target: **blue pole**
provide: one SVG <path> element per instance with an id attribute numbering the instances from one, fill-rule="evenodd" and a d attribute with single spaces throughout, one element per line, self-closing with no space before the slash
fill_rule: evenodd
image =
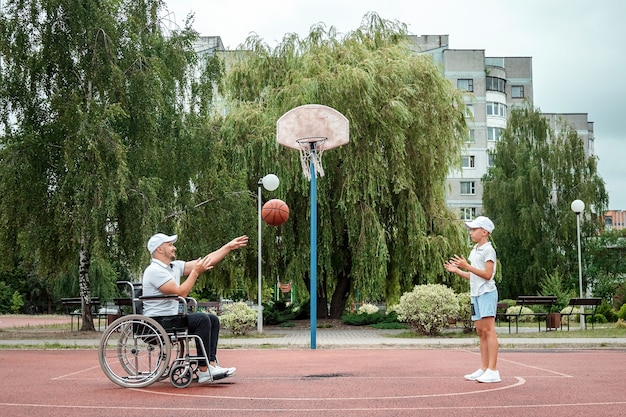
<path id="1" fill-rule="evenodd" d="M 312 160 L 310 165 L 311 175 L 311 187 L 310 214 L 311 218 L 310 247 L 310 293 L 311 297 L 310 302 L 310 340 L 310 349 L 316 349 L 316 325 L 317 303 L 317 279 L 316 275 L 317 267 L 317 203 L 316 176 L 315 168 Z M 312 154 L 316 151 L 311 150 Z"/>

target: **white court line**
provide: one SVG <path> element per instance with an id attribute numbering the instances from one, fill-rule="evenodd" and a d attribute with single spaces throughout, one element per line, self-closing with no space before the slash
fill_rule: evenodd
<path id="1" fill-rule="evenodd" d="M 460 392 L 454 392 L 435 394 L 426 394 L 408 395 L 386 396 L 342 397 L 334 397 L 330 398 L 324 397 L 257 397 L 235 396 L 224 396 L 208 394 L 206 395 L 163 392 L 156 392 L 148 389 L 130 388 L 130 389 L 141 392 L 164 396 L 199 398 L 225 399 L 234 400 L 253 400 L 276 401 L 296 401 L 300 402 L 307 401 L 353 401 L 376 400 L 414 399 L 421 398 L 446 397 L 453 396 L 468 395 L 499 391 L 510 389 L 526 384 L 525 378 L 515 377 L 517 382 L 511 385 L 504 386 L 500 385 L 494 388 Z"/>
<path id="2" fill-rule="evenodd" d="M 69 379 L 69 377 L 85 372 L 95 370 L 93 369 L 98 369 L 102 368 L 98 365 L 90 368 L 88 368 L 74 372 L 67 374 L 59 376 L 50 379 L 54 380 Z"/>
<path id="3" fill-rule="evenodd" d="M 318 407 L 313 409 L 307 408 L 231 408 L 217 407 L 213 408 L 203 407 L 175 407 L 171 406 L 165 407 L 133 406 L 91 406 L 69 405 L 26 404 L 22 403 L 0 403 L 0 407 L 20 407 L 43 408 L 91 410 L 126 411 L 159 411 L 172 412 L 176 411 L 191 412 L 211 411 L 220 412 L 271 412 L 316 413 L 332 411 L 357 412 L 403 411 L 454 410 L 472 410 L 499 409 L 503 410 L 522 409 L 549 409 L 571 407 L 623 406 L 626 405 L 626 401 L 616 401 L 614 402 L 593 402 L 550 404 L 533 405 L 529 404 L 512 405 L 514 404 L 492 406 L 481 404 L 474 406 L 462 406 L 440 407 L 431 406 L 417 407 L 388 407 L 348 408 L 344 407 L 336 408 L 322 408 Z"/>
<path id="4" fill-rule="evenodd" d="M 574 376 L 555 371 L 548 369 L 530 365 L 518 362 L 504 358 L 500 355 L 498 355 L 498 362 L 506 362 L 517 365 L 523 367 L 531 369 L 539 370 L 543 372 L 554 374 L 560 377 L 569 378 L 573 378 Z M 480 356 L 479 352 L 470 351 L 468 350 L 463 350 L 466 352 Z"/>

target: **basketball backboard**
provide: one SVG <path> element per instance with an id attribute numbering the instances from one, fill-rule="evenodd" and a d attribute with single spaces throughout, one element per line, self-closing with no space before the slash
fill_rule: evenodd
<path id="1" fill-rule="evenodd" d="M 295 149 L 300 151 L 302 142 L 312 143 L 319 140 L 321 143 L 317 144 L 317 151 L 331 149 L 343 145 L 349 142 L 349 124 L 348 120 L 342 113 L 328 106 L 317 104 L 307 104 L 295 108 L 287 112 L 277 120 L 277 141 L 280 145 Z"/>
<path id="2" fill-rule="evenodd" d="M 307 104 L 295 108 L 285 113 L 277 122 L 277 141 L 280 145 L 294 149 L 299 151 L 304 176 L 311 180 L 311 171 L 308 166 L 312 165 L 316 175 L 324 176 L 322 164 L 322 155 L 325 150 L 338 147 L 349 142 L 349 122 L 345 116 L 333 108 L 318 104 Z"/>

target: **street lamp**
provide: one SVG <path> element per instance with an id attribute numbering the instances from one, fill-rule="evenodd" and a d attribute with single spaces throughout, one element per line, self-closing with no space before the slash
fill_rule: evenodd
<path id="1" fill-rule="evenodd" d="M 578 199 L 571 202 L 571 208 L 574 213 L 576 213 L 577 219 L 577 242 L 578 258 L 579 280 L 579 286 L 580 298 L 583 298 L 582 270 L 581 255 L 580 225 L 580 216 L 585 207 L 585 203 Z M 580 305 L 580 320 L 581 330 L 585 330 L 585 325 L 584 306 Z"/>
<path id="2" fill-rule="evenodd" d="M 257 195 L 258 201 L 258 302 L 257 331 L 261 334 L 263 330 L 262 293 L 262 216 L 261 218 L 262 211 L 262 187 L 269 191 L 273 191 L 277 189 L 279 185 L 279 178 L 273 174 L 269 174 L 258 180 L 258 191 Z"/>

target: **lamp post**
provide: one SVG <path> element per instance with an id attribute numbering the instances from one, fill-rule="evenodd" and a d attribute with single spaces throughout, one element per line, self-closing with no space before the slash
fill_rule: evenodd
<path id="1" fill-rule="evenodd" d="M 262 334 L 263 328 L 262 285 L 262 219 L 261 215 L 262 211 L 262 187 L 269 191 L 273 191 L 277 189 L 279 185 L 279 178 L 273 174 L 268 174 L 258 181 L 258 191 L 257 195 L 258 203 L 258 304 L 257 311 L 258 309 L 257 322 L 257 331 Z"/>
<path id="2" fill-rule="evenodd" d="M 576 213 L 577 219 L 577 244 L 578 258 L 579 280 L 579 286 L 580 298 L 583 298 L 582 270 L 581 255 L 581 249 L 580 226 L 580 216 L 585 207 L 585 203 L 578 199 L 571 202 L 571 208 L 574 213 Z M 580 320 L 581 330 L 585 330 L 585 325 L 584 306 L 580 305 Z"/>

